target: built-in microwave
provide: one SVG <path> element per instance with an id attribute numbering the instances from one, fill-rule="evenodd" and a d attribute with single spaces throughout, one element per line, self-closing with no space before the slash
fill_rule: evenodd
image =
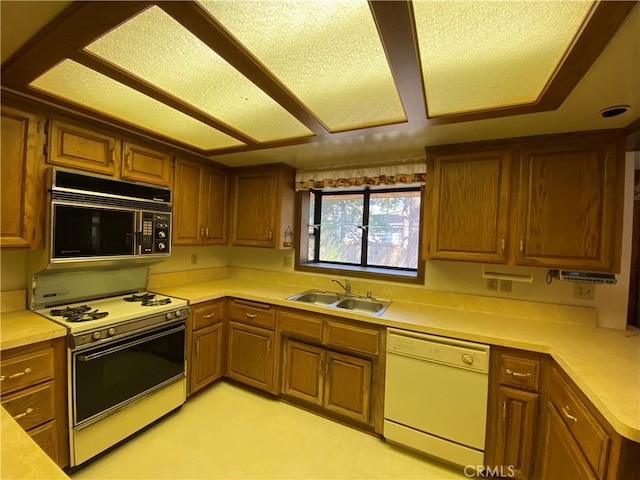
<path id="1" fill-rule="evenodd" d="M 51 183 L 50 262 L 58 263 L 86 260 L 111 260 L 169 255 L 171 250 L 171 190 L 164 187 L 125 181 L 103 176 L 87 174 L 60 168 L 52 168 Z"/>

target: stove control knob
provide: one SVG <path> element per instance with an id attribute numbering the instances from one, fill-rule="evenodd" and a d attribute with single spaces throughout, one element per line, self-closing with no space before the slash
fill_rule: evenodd
<path id="1" fill-rule="evenodd" d="M 113 327 L 112 327 L 108 329 L 108 332 L 107 332 L 109 336 L 111 336 L 115 335 L 116 331 L 117 330 Z"/>
<path id="2" fill-rule="evenodd" d="M 157 249 L 161 251 L 164 250 L 165 250 L 166 246 L 165 243 L 161 242 L 160 241 L 157 245 Z"/>
<path id="3" fill-rule="evenodd" d="M 93 333 L 92 338 L 95 340 L 99 340 L 101 337 L 101 332 L 97 331 Z"/>
<path id="4" fill-rule="evenodd" d="M 159 233 L 158 231 L 158 237 L 160 238 L 164 238 L 166 237 L 166 233 L 164 231 L 160 231 Z"/>
<path id="5" fill-rule="evenodd" d="M 178 317 L 180 317 L 182 315 L 182 311 L 178 310 L 175 312 L 175 316 Z"/>
<path id="6" fill-rule="evenodd" d="M 166 318 L 167 320 L 171 320 L 173 318 L 173 314 L 170 312 L 166 314 Z"/>

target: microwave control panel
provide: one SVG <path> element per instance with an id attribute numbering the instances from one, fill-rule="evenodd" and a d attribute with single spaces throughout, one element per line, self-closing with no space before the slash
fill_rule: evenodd
<path id="1" fill-rule="evenodd" d="M 145 255 L 152 254 L 170 254 L 170 231 L 171 217 L 169 213 L 142 212 L 141 240 L 140 242 L 141 254 Z"/>

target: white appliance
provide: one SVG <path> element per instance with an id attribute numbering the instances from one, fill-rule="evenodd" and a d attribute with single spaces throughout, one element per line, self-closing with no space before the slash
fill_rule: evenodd
<path id="1" fill-rule="evenodd" d="M 182 299 L 152 294 L 134 287 L 146 284 L 147 267 L 138 268 L 72 272 L 42 272 L 34 277 L 32 307 L 35 312 L 66 327 L 68 332 L 68 401 L 70 452 L 70 465 L 74 467 L 115 445 L 141 429 L 182 405 L 186 401 L 185 342 L 186 320 L 189 313 L 188 302 Z"/>
<path id="2" fill-rule="evenodd" d="M 390 328 L 387 334 L 387 357 L 386 370 L 384 435 L 388 442 L 399 444 L 459 466 L 476 466 L 484 464 L 484 452 L 486 425 L 489 358 L 490 346 Z"/>

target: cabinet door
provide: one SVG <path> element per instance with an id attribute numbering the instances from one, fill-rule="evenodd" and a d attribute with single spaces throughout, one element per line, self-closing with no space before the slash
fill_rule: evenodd
<path id="1" fill-rule="evenodd" d="M 288 395 L 295 397 L 316 405 L 322 405 L 323 399 L 323 368 L 325 353 L 324 349 L 287 339 L 285 345 L 284 356 L 285 354 L 282 385 L 282 393 Z"/>
<path id="2" fill-rule="evenodd" d="M 260 389 L 271 391 L 273 386 L 274 355 L 273 351 L 274 337 L 274 332 L 262 328 L 231 321 L 229 325 L 228 366 L 228 377 Z"/>
<path id="3" fill-rule="evenodd" d="M 255 173 L 234 173 L 232 235 L 232 244 L 236 246 L 275 247 L 275 223 L 277 203 L 276 199 L 277 189 L 277 172 L 269 170 Z"/>
<path id="4" fill-rule="evenodd" d="M 620 272 L 619 241 L 621 229 L 621 204 L 623 164 L 624 158 L 622 146 L 615 140 L 585 139 L 579 142 L 523 148 L 520 187 L 519 249 L 516 262 L 522 265 L 614 272 Z"/>
<path id="5" fill-rule="evenodd" d="M 501 466 L 505 469 L 510 467 L 515 474 L 514 478 L 523 479 L 530 479 L 532 464 L 532 455 L 535 436 L 538 402 L 537 394 L 501 387 L 499 398 L 501 413 L 496 430 L 496 451 L 493 465 Z"/>
<path id="6" fill-rule="evenodd" d="M 79 127 L 64 124 L 53 120 L 50 129 L 50 142 L 49 155 L 47 161 L 48 163 L 114 176 L 116 172 L 116 164 L 119 165 L 120 155 L 120 142 L 111 136 L 99 133 Z"/>
<path id="7" fill-rule="evenodd" d="M 64 465 L 66 462 L 61 462 L 58 456 L 57 429 L 56 422 L 57 421 L 53 420 L 39 427 L 29 430 L 28 434 L 53 461 L 60 465 Z"/>
<path id="8" fill-rule="evenodd" d="M 228 217 L 227 213 L 228 209 L 228 193 L 229 175 L 225 172 L 215 169 L 205 167 L 202 171 L 202 182 L 201 199 L 202 211 L 201 226 L 204 230 L 202 237 L 202 244 L 226 244 L 228 239 Z"/>
<path id="9" fill-rule="evenodd" d="M 369 413 L 371 382 L 371 361 L 329 351 L 326 352 L 324 406 L 329 410 L 365 423 L 369 423 Z"/>
<path id="10" fill-rule="evenodd" d="M 507 252 L 509 219 L 511 154 L 509 150 L 500 151 L 472 152 L 445 155 L 431 154 L 434 166 L 433 175 L 428 175 L 431 190 L 431 202 L 425 202 L 425 208 L 429 209 L 424 218 L 432 218 L 425 230 L 424 244 L 428 258 L 503 263 L 507 263 Z"/>
<path id="11" fill-rule="evenodd" d="M 543 429 L 545 436 L 541 449 L 542 453 L 536 464 L 536 478 L 545 479 L 584 480 L 593 480 L 597 478 L 594 474 L 552 403 L 548 403 L 545 412 Z"/>
<path id="12" fill-rule="evenodd" d="M 201 165 L 186 161 L 178 158 L 176 162 L 174 185 L 175 183 L 174 195 L 173 226 L 172 239 L 174 245 L 189 245 L 200 244 L 201 238 L 200 234 L 201 230 L 200 217 L 200 197 Z"/>
<path id="13" fill-rule="evenodd" d="M 171 155 L 144 147 L 139 146 L 125 142 L 123 146 L 123 158 L 121 176 L 124 179 L 149 183 L 164 186 L 171 186 L 171 165 L 172 159 Z"/>
<path id="14" fill-rule="evenodd" d="M 222 368 L 223 326 L 221 322 L 214 325 L 204 328 L 193 333 L 192 342 L 192 370 L 190 373 L 190 392 L 193 393 L 221 377 L 223 373 Z"/>
<path id="15" fill-rule="evenodd" d="M 0 218 L 0 247 L 37 247 L 37 231 L 38 215 L 37 199 L 42 197 L 34 190 L 41 184 L 37 179 L 36 171 L 37 148 L 43 147 L 39 143 L 38 120 L 34 115 L 3 107 L 1 115 L 1 145 L 0 168 L 2 172 L 0 188 L 1 197 L 0 202 L 1 211 Z"/>

